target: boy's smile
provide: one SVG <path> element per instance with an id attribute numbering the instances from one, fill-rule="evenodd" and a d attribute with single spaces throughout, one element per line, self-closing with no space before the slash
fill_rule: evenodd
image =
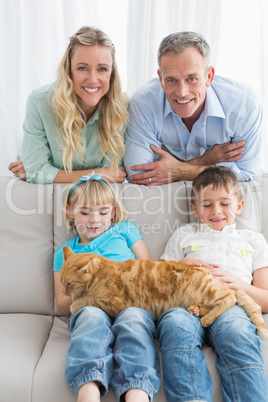
<path id="1" fill-rule="evenodd" d="M 190 206 L 195 217 L 199 219 L 201 223 L 205 223 L 211 228 L 217 231 L 221 231 L 224 227 L 228 225 L 232 225 L 235 221 L 236 215 L 240 215 L 244 204 L 244 200 L 238 201 L 237 196 L 233 190 L 229 192 L 223 187 L 213 189 L 211 185 L 206 187 L 199 191 L 195 205 L 192 202 Z"/>

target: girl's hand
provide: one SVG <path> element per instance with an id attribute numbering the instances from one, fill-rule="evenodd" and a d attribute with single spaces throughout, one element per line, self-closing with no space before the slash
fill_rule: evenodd
<path id="1" fill-rule="evenodd" d="M 72 295 L 72 302 L 76 301 L 77 300 L 82 297 L 83 297 L 87 295 L 87 292 L 85 291 L 83 291 L 79 293 L 74 295 L 73 297 Z"/>
<path id="2" fill-rule="evenodd" d="M 235 275 L 230 272 L 220 268 L 214 268 L 210 270 L 210 274 L 215 278 L 223 282 L 230 288 L 236 290 L 242 290 L 247 291 L 249 285 L 244 281 Z"/>
<path id="3" fill-rule="evenodd" d="M 14 176 L 19 178 L 22 180 L 26 181 L 26 175 L 24 167 L 22 161 L 14 161 L 16 162 L 11 162 L 8 167 L 8 168 L 14 175 Z"/>
<path id="4" fill-rule="evenodd" d="M 217 268 L 220 266 L 218 265 L 209 263 L 205 261 L 198 259 L 187 257 L 186 257 L 182 259 L 178 262 L 183 263 L 189 265 L 193 265 L 199 267 Z"/>

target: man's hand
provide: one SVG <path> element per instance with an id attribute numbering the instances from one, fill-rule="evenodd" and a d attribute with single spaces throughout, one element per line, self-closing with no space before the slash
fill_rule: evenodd
<path id="1" fill-rule="evenodd" d="M 207 165 L 215 165 L 216 163 L 227 162 L 234 162 L 242 158 L 242 154 L 245 150 L 245 141 L 239 141 L 235 143 L 231 143 L 230 141 L 222 144 L 216 144 L 211 148 L 206 150 L 202 156 L 193 159 L 187 162 L 191 164 L 202 166 Z"/>
<path id="2" fill-rule="evenodd" d="M 160 160 L 152 163 L 143 164 L 132 166 L 132 170 L 136 171 L 145 170 L 145 172 L 130 176 L 130 178 L 134 184 L 141 184 L 149 186 L 156 185 L 161 185 L 180 180 L 192 180 L 205 168 L 198 166 L 192 165 L 186 162 L 180 162 L 169 153 L 151 144 L 152 151 L 158 154 L 161 158 Z"/>

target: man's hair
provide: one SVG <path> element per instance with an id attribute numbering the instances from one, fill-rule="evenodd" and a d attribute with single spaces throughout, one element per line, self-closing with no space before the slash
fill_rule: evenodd
<path id="1" fill-rule="evenodd" d="M 209 66 L 210 56 L 210 48 L 208 44 L 201 34 L 189 31 L 185 31 L 181 32 L 175 33 L 169 35 L 163 39 L 159 47 L 158 52 L 158 64 L 160 69 L 161 60 L 163 55 L 168 52 L 178 53 L 182 53 L 187 47 L 194 46 L 200 53 L 204 59 L 206 68 L 210 67 Z"/>
<path id="2" fill-rule="evenodd" d="M 205 188 L 211 185 L 213 190 L 223 187 L 227 192 L 235 194 L 239 202 L 242 198 L 241 187 L 239 181 L 235 174 L 228 168 L 223 166 L 219 166 L 217 167 L 210 167 L 201 172 L 193 181 L 192 186 L 191 197 L 191 201 L 194 205 L 200 191 Z"/>

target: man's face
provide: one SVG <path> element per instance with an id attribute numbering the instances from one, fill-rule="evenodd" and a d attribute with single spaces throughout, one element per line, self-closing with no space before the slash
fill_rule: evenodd
<path id="1" fill-rule="evenodd" d="M 181 53 L 168 52 L 162 56 L 161 63 L 161 71 L 158 69 L 158 73 L 161 85 L 164 90 L 168 100 L 177 115 L 182 118 L 186 125 L 188 120 L 191 126 L 197 121 L 203 110 L 206 96 L 206 88 L 211 85 L 214 75 L 214 69 L 212 66 L 208 69 L 206 68 L 204 58 L 194 46 L 192 46 L 187 48 Z"/>

